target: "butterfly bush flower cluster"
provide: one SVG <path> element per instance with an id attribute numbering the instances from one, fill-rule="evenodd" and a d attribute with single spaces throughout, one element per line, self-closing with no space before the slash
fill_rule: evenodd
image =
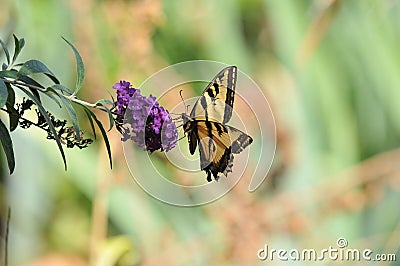
<path id="1" fill-rule="evenodd" d="M 117 94 L 117 100 L 115 103 L 115 110 L 117 126 L 122 135 L 122 141 L 132 140 L 138 144 L 138 146 L 143 148 L 148 151 L 153 152 L 158 149 L 168 151 L 175 147 L 178 135 L 176 126 L 167 110 L 160 106 L 155 97 L 150 95 L 149 97 L 141 95 L 140 90 L 133 88 L 129 82 L 124 81 L 120 81 L 113 86 Z"/>
<path id="2" fill-rule="evenodd" d="M 115 103 L 116 109 L 115 113 L 118 115 L 123 117 L 130 100 L 131 96 L 133 95 L 136 90 L 135 88 L 131 87 L 131 86 L 130 82 L 125 81 L 121 81 L 116 83 L 113 87 L 116 91 L 117 95 L 117 100 Z"/>

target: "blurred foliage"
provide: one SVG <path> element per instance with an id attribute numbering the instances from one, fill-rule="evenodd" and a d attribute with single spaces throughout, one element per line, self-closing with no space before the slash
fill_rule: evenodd
<path id="1" fill-rule="evenodd" d="M 12 210 L 8 256 L 10 265 L 85 265 L 107 261 L 111 264 L 126 265 L 126 261 L 143 265 L 261 265 L 256 252 L 266 244 L 274 248 L 310 248 L 321 249 L 336 245 L 337 237 L 346 237 L 350 248 L 369 248 L 375 252 L 397 253 L 399 261 L 400 217 L 398 210 L 400 187 L 399 171 L 400 107 L 400 48 L 399 1 L 339 1 L 242 0 L 230 1 L 170 1 L 152 0 L 130 1 L 108 1 L 2 0 L 0 12 L 0 38 L 10 40 L 13 32 L 33 43 L 23 51 L 26 59 L 41 57 L 55 73 L 62 73 L 60 78 L 74 84 L 73 57 L 70 65 L 58 61 L 58 53 L 67 54 L 67 49 L 60 39 L 60 35 L 74 43 L 82 55 L 87 72 L 80 96 L 86 99 L 106 98 L 116 80 L 125 79 L 138 85 L 154 72 L 173 63 L 195 59 L 210 59 L 236 65 L 260 85 L 268 99 L 275 116 L 278 140 L 275 161 L 268 178 L 255 193 L 247 193 L 247 176 L 227 195 L 214 203 L 195 208 L 182 208 L 170 206 L 157 201 L 142 191 L 132 179 L 126 166 L 117 132 L 111 133 L 110 138 L 115 165 L 113 171 L 109 170 L 104 149 L 99 142 L 83 152 L 67 151 L 69 170 L 65 173 L 53 146 L 43 140 L 42 132 L 34 132 L 28 136 L 18 129 L 12 137 L 18 164 L 14 175 L 9 178 L 3 164 L 2 179 L 6 179 L 7 197 Z M 325 261 L 326 266 L 341 262 Z M 279 261 L 272 261 L 270 265 L 280 265 Z M 99 115 L 105 123 L 107 116 Z M 301 266 L 309 263 L 295 262 Z"/>

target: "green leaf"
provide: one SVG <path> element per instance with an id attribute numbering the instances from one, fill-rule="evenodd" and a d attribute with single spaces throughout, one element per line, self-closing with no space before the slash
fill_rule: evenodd
<path id="1" fill-rule="evenodd" d="M 3 80 L 0 79 L 0 108 L 1 108 L 6 104 L 8 96 L 8 90 L 6 85 Z"/>
<path id="2" fill-rule="evenodd" d="M 11 175 L 14 171 L 15 167 L 15 159 L 14 154 L 12 141 L 9 132 L 3 122 L 0 119 L 0 140 L 7 159 L 9 171 Z"/>
<path id="3" fill-rule="evenodd" d="M 16 62 L 14 61 L 16 60 L 18 56 L 25 44 L 25 40 L 23 38 L 19 39 L 14 35 L 13 35 L 15 46 L 13 58 L 12 62 Z"/>
<path id="4" fill-rule="evenodd" d="M 100 106 L 105 107 L 100 109 L 108 113 L 109 119 L 109 121 L 110 127 L 108 131 L 109 131 L 113 128 L 114 124 L 114 120 L 113 115 L 110 109 L 105 106 L 106 104 L 109 105 L 113 106 L 115 104 L 109 100 L 105 99 L 102 99 L 96 102 L 96 106 Z"/>
<path id="5" fill-rule="evenodd" d="M 53 88 L 53 89 L 58 91 L 65 92 L 69 95 L 72 95 L 73 93 L 73 91 L 68 88 L 64 86 L 59 84 L 56 84 L 50 87 Z"/>
<path id="6" fill-rule="evenodd" d="M 110 109 L 105 109 L 108 114 L 109 118 L 110 127 L 108 131 L 109 131 L 113 128 L 114 124 L 114 120 L 113 115 Z"/>
<path id="7" fill-rule="evenodd" d="M 0 71 L 0 78 L 10 78 L 15 79 L 19 78 L 19 80 L 29 85 L 31 85 L 44 89 L 44 87 L 40 84 L 34 80 L 29 77 L 25 76 L 19 77 L 17 71 L 12 69 L 13 70 L 4 71 Z M 39 92 L 35 89 L 29 88 L 36 97 L 40 100 Z M 18 85 L 14 84 L 12 85 L 16 86 Z"/>
<path id="8" fill-rule="evenodd" d="M 8 96 L 6 106 L 7 111 L 8 111 L 10 127 L 10 132 L 14 131 L 17 127 L 19 122 L 19 114 L 15 108 L 14 109 L 15 99 L 15 93 L 13 89 L 10 84 L 6 84 L 8 91 Z"/>
<path id="9" fill-rule="evenodd" d="M 44 96 L 45 95 L 55 102 L 58 106 L 60 108 L 62 108 L 62 106 L 60 102 L 56 97 L 54 94 L 50 93 L 48 93 L 44 92 Z"/>
<path id="10" fill-rule="evenodd" d="M 104 140 L 106 147 L 110 164 L 110 168 L 112 168 L 112 162 L 111 149 L 109 141 L 105 130 L 101 123 L 97 118 L 96 116 L 90 109 L 83 105 L 81 105 L 84 109 L 88 115 L 89 115 L 93 118 L 100 130 Z"/>
<path id="11" fill-rule="evenodd" d="M 93 121 L 92 117 L 85 109 L 85 112 L 89 120 L 93 134 L 95 139 L 97 138 L 96 136 L 96 132 Z"/>
<path id="12" fill-rule="evenodd" d="M 18 78 L 18 72 L 16 70 L 12 69 L 13 70 L 4 70 L 0 71 L 0 78 L 9 78 L 14 79 Z"/>
<path id="13" fill-rule="evenodd" d="M 66 108 L 68 113 L 71 118 L 72 124 L 73 124 L 76 135 L 77 138 L 80 139 L 80 130 L 77 115 L 72 105 L 71 101 L 70 101 L 67 99 L 60 93 L 56 90 L 55 90 L 51 87 L 48 89 L 51 90 L 58 95 L 61 100 Z"/>
<path id="14" fill-rule="evenodd" d="M 65 98 L 64 97 L 60 97 L 62 100 L 71 118 L 73 126 L 74 126 L 75 131 L 77 139 L 80 139 L 80 130 L 77 115 L 73 107 L 71 102 Z"/>
<path id="15" fill-rule="evenodd" d="M 10 54 L 6 45 L 1 39 L 0 41 L 0 45 L 1 43 L 2 48 L 4 51 L 6 58 L 8 66 L 11 62 L 10 61 Z"/>
<path id="16" fill-rule="evenodd" d="M 74 53 L 76 61 L 77 71 L 77 75 L 76 88 L 74 94 L 75 94 L 79 91 L 82 86 L 84 78 L 85 72 L 83 61 L 79 53 L 75 47 L 67 40 L 63 37 L 62 37 L 72 49 Z"/>
<path id="17" fill-rule="evenodd" d="M 11 85 L 7 83 L 6 82 L 6 86 L 8 90 L 8 94 L 7 103 L 13 105 L 15 104 L 15 93 Z"/>
<path id="18" fill-rule="evenodd" d="M 62 157 L 65 169 L 66 171 L 67 169 L 67 167 L 65 154 L 60 140 L 57 134 L 57 132 L 50 118 L 45 109 L 39 100 L 29 91 L 24 88 L 21 87 L 20 89 L 30 98 L 31 98 L 34 103 L 38 106 L 40 112 L 44 117 L 48 125 L 51 132 L 54 137 Z"/>
<path id="19" fill-rule="evenodd" d="M 56 92 L 59 91 L 60 91 L 62 95 L 62 92 L 66 92 L 69 96 L 70 95 L 74 93 L 68 88 L 64 86 L 59 84 L 56 84 L 50 87 L 51 91 L 59 97 L 64 97 L 59 95 L 61 94 L 59 93 Z M 60 108 L 62 107 L 60 103 L 54 95 L 49 93 L 45 93 L 45 95 L 50 97 L 55 101 L 56 101 Z M 54 90 L 56 91 L 53 91 Z"/>
<path id="20" fill-rule="evenodd" d="M 46 88 L 39 83 L 33 79 L 27 76 L 21 76 L 20 78 L 19 76 L 19 81 L 23 81 L 25 83 L 29 85 L 31 85 L 35 87 L 37 87 L 44 90 Z"/>
<path id="21" fill-rule="evenodd" d="M 25 83 L 29 85 L 32 85 L 39 88 L 44 90 L 45 88 L 40 84 L 31 78 L 26 76 L 22 76 L 24 77 L 20 77 L 19 80 L 24 82 Z M 31 88 L 29 86 L 29 90 L 41 101 L 40 94 L 39 96 L 39 91 L 37 89 Z"/>
<path id="22" fill-rule="evenodd" d="M 22 37 L 19 41 L 20 45 L 20 52 L 22 49 L 25 45 L 25 39 L 23 38 Z"/>
<path id="23" fill-rule="evenodd" d="M 96 104 L 97 106 L 102 105 L 102 106 L 109 105 L 113 106 L 115 104 L 111 101 L 106 99 L 102 99 L 96 102 Z"/>
<path id="24" fill-rule="evenodd" d="M 7 102 L 6 107 L 9 115 L 10 131 L 10 132 L 14 131 L 17 127 L 19 122 L 19 116 L 18 112 L 14 107 L 14 106 L 8 103 Z"/>
<path id="25" fill-rule="evenodd" d="M 22 65 L 22 66 L 18 72 L 19 77 L 32 75 L 33 74 L 42 73 L 49 77 L 54 83 L 58 84 L 60 83 L 53 72 L 43 63 L 37 60 L 30 60 L 26 62 Z"/>
<path id="26" fill-rule="evenodd" d="M 0 78 L 8 78 L 15 79 L 19 78 L 19 82 L 20 81 L 29 85 L 33 85 L 34 86 L 44 90 L 45 88 L 40 84 L 31 78 L 27 76 L 19 76 L 19 74 L 16 70 L 12 69 L 13 70 L 0 71 Z M 34 95 L 40 100 L 40 96 L 38 91 L 37 89 L 29 88 Z M 24 85 L 21 85 L 23 84 L 18 85 L 14 83 L 12 85 L 19 87 Z"/>

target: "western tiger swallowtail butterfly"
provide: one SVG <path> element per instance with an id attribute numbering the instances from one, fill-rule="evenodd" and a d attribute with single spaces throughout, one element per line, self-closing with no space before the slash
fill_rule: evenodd
<path id="1" fill-rule="evenodd" d="M 207 175 L 207 181 L 212 182 L 212 175 L 217 182 L 221 175 L 227 176 L 229 172 L 232 172 L 234 154 L 238 154 L 254 141 L 249 135 L 233 127 L 225 124 L 231 119 L 233 107 L 237 74 L 237 68 L 234 66 L 229 66 L 220 71 L 209 84 L 195 103 L 189 115 L 182 113 L 183 125 L 184 132 L 187 137 L 189 146 L 189 151 L 193 155 L 198 145 L 200 156 L 200 164 L 201 170 L 205 171 Z"/>

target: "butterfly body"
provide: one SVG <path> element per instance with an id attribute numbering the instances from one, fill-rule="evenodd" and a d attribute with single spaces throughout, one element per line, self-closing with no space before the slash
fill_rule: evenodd
<path id="1" fill-rule="evenodd" d="M 229 172 L 232 172 L 233 162 L 233 154 L 237 154 L 244 150 L 248 145 L 252 143 L 252 138 L 245 133 L 233 127 L 226 125 L 232 115 L 237 73 L 237 68 L 233 65 L 222 70 L 210 83 L 196 102 L 189 116 L 184 113 L 182 115 L 184 131 L 188 139 L 190 153 L 193 155 L 198 145 L 199 148 L 201 169 L 207 173 L 207 181 L 212 181 L 212 175 L 217 182 L 221 174 L 227 176 Z"/>

